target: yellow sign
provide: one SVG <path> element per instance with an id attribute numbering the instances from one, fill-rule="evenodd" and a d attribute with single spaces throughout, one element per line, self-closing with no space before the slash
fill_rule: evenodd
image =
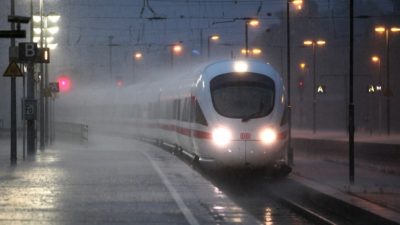
<path id="1" fill-rule="evenodd" d="M 11 63 L 10 63 L 3 75 L 5 77 L 22 77 L 23 75 L 23 74 L 18 65 L 14 62 L 13 62 Z"/>

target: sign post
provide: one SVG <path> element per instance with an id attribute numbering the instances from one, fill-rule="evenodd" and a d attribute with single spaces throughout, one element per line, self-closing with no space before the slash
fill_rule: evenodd
<path id="1" fill-rule="evenodd" d="M 19 76 L 23 76 L 21 71 L 17 65 L 16 66 L 15 61 L 10 54 L 9 58 L 10 64 L 3 75 L 11 77 L 11 127 L 10 131 L 11 135 L 10 134 L 11 140 L 10 147 L 11 155 L 10 160 L 11 158 L 11 164 L 15 164 L 17 160 L 17 133 L 16 128 L 17 124 L 16 117 L 16 82 L 15 78 Z M 20 30 L 21 26 L 21 23 L 29 23 L 30 17 L 15 16 L 15 0 L 11 0 L 10 14 L 7 21 L 11 23 L 10 28 L 12 29 L 9 31 L 0 31 L 0 38 L 10 38 L 10 48 L 12 49 L 16 46 L 15 38 L 25 38 L 26 34 L 25 30 Z M 16 28 L 16 23 L 17 25 L 17 31 Z"/>
<path id="2" fill-rule="evenodd" d="M 32 156 L 36 151 L 36 133 L 35 124 L 37 117 L 37 101 L 34 95 L 35 86 L 34 75 L 34 64 L 37 60 L 37 57 L 39 50 L 36 43 L 30 42 L 25 43 L 19 43 L 19 61 L 27 63 L 27 99 L 24 100 L 23 108 L 23 117 L 27 122 L 27 155 Z"/>
<path id="3" fill-rule="evenodd" d="M 10 131 L 11 135 L 10 134 L 11 140 L 10 146 L 11 156 L 11 164 L 15 164 L 17 160 L 17 133 L 16 128 L 17 124 L 16 117 L 16 82 L 15 78 L 23 76 L 22 72 L 16 63 L 14 58 L 10 53 L 9 58 L 10 63 L 3 75 L 7 77 L 11 77 L 11 127 Z M 15 38 L 25 38 L 26 34 L 25 30 L 21 30 L 21 23 L 29 23 L 30 17 L 15 16 L 15 0 L 11 0 L 10 14 L 7 21 L 11 23 L 10 28 L 12 29 L 8 31 L 0 31 L 0 38 L 10 38 L 10 49 L 14 49 L 16 45 Z"/>

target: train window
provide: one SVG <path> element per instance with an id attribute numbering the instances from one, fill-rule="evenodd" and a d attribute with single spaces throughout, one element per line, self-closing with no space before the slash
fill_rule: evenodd
<path id="1" fill-rule="evenodd" d="M 212 101 L 215 109 L 220 115 L 231 118 L 242 118 L 243 120 L 248 120 L 252 118 L 258 118 L 266 116 L 270 114 L 274 106 L 275 88 L 273 80 L 265 75 L 250 73 L 238 76 L 234 73 L 229 73 L 218 76 L 211 80 L 211 87 Z"/>
<path id="2" fill-rule="evenodd" d="M 186 98 L 182 101 L 183 103 L 183 108 L 182 117 L 182 121 L 188 122 L 192 121 L 190 120 L 191 110 L 190 112 L 191 108 L 191 100 L 190 98 Z"/>
<path id="3" fill-rule="evenodd" d="M 166 102 L 167 106 L 167 114 L 166 119 L 174 119 L 174 109 L 173 100 L 169 100 Z"/>
<path id="4" fill-rule="evenodd" d="M 195 116 L 194 114 L 195 121 L 196 123 L 206 126 L 208 126 L 208 124 L 201 108 L 197 100 L 195 100 Z"/>
<path id="5" fill-rule="evenodd" d="M 173 102 L 174 110 L 174 115 L 173 119 L 179 120 L 180 118 L 180 101 L 179 99 L 175 99 Z"/>

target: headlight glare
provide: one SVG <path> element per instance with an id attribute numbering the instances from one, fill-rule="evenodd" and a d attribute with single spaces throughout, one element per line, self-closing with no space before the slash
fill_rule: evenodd
<path id="1" fill-rule="evenodd" d="M 262 142 L 266 144 L 270 144 L 274 143 L 277 139 L 277 132 L 270 128 L 265 128 L 267 129 L 262 130 L 260 134 L 260 138 Z"/>
<path id="2" fill-rule="evenodd" d="M 232 137 L 230 130 L 226 128 L 220 127 L 215 129 L 214 129 L 212 133 L 212 138 L 215 144 L 219 146 L 226 146 L 230 141 Z"/>

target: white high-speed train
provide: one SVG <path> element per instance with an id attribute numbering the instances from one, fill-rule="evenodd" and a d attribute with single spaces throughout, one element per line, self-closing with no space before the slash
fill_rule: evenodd
<path id="1" fill-rule="evenodd" d="M 140 129 L 133 129 L 135 134 L 175 145 L 193 156 L 201 162 L 212 163 L 223 166 L 242 167 L 247 166 L 260 167 L 269 165 L 285 157 L 285 147 L 287 140 L 287 129 L 285 111 L 286 106 L 283 82 L 278 73 L 268 64 L 251 60 L 227 60 L 213 63 L 206 66 L 193 73 L 172 77 L 157 83 L 140 86 L 126 87 L 125 94 L 132 96 L 120 98 L 129 101 L 133 108 L 132 116 L 133 126 Z"/>
<path id="2" fill-rule="evenodd" d="M 192 73 L 185 73 L 173 76 L 169 75 L 160 81 L 124 87 L 114 93 L 114 104 L 108 110 L 106 105 L 98 104 L 96 111 L 92 112 L 90 118 L 93 119 L 108 112 L 114 124 L 119 124 L 117 129 L 133 135 L 148 138 L 174 146 L 185 153 L 192 156 L 194 160 L 204 164 L 212 164 L 217 166 L 238 168 L 247 167 L 257 168 L 273 165 L 278 161 L 284 159 L 287 141 L 286 100 L 282 78 L 269 64 L 254 60 L 224 60 L 209 64 Z"/>

